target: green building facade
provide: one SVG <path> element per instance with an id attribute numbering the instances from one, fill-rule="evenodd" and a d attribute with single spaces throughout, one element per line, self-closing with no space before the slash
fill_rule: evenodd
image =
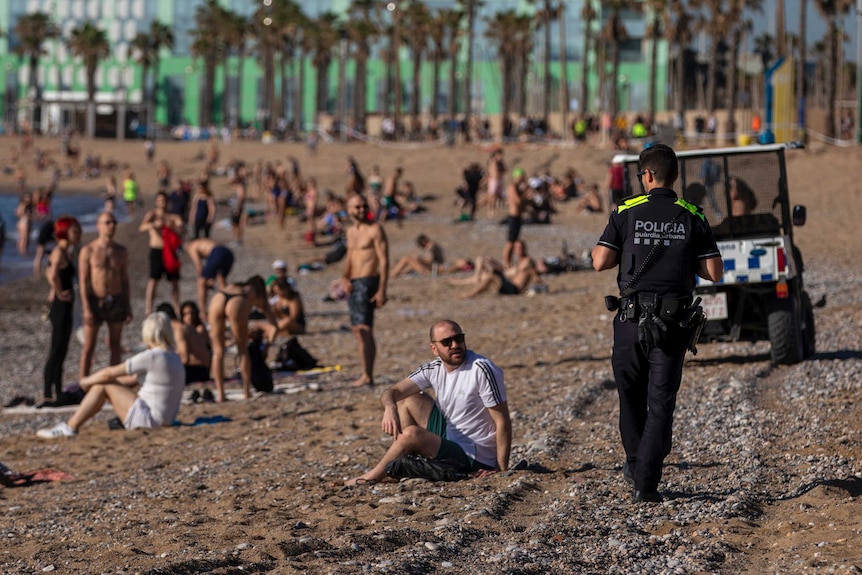
<path id="1" fill-rule="evenodd" d="M 132 128 L 146 121 L 147 109 L 141 69 L 131 45 L 138 32 L 146 33 L 155 18 L 173 30 L 175 41 L 174 50 L 161 50 L 157 85 L 146 87 L 156 95 L 152 118 L 163 127 L 200 124 L 204 64 L 191 56 L 191 31 L 195 26 L 195 13 L 204 0 L 0 0 L 0 116 L 7 128 L 29 119 L 43 132 L 53 132 L 79 122 L 86 99 L 86 83 L 83 62 L 71 55 L 66 43 L 73 27 L 90 20 L 106 32 L 112 48 L 110 56 L 101 62 L 96 75 L 97 133 L 109 136 L 121 114 Z M 262 110 L 263 72 L 251 41 L 239 76 L 239 61 L 234 54 L 216 71 L 213 116 L 214 124 L 261 125 L 268 112 L 293 122 L 295 88 L 299 72 L 298 57 L 288 71 L 285 83 L 288 88 L 278 110 Z M 471 113 L 480 117 L 500 115 L 502 82 L 496 47 L 484 34 L 488 21 L 498 12 L 509 10 L 534 15 L 537 7 L 525 0 L 486 0 L 476 13 Z M 599 0 L 564 0 L 569 111 L 576 113 L 583 109 L 580 91 L 583 57 L 589 61 L 590 112 L 602 111 L 608 103 L 596 101 L 598 78 L 596 52 L 583 53 L 584 26 L 581 17 L 584 2 L 591 2 L 599 17 L 593 22 L 593 37 L 598 37 L 607 12 Z M 628 39 L 622 47 L 618 81 L 620 111 L 646 111 L 650 45 L 642 10 L 623 13 Z M 14 27 L 23 15 L 39 11 L 49 14 L 60 30 L 60 38 L 46 41 L 37 74 L 38 93 L 31 91 L 27 59 L 15 53 L 19 43 Z M 325 111 L 330 117 L 351 109 L 356 64 L 337 48 L 330 65 Z M 366 107 L 370 115 L 381 114 L 387 97 L 386 68 L 380 57 L 381 40 L 368 67 Z M 537 32 L 528 75 L 528 115 L 539 116 L 542 93 L 543 31 Z M 303 63 L 302 126 L 307 128 L 315 123 L 315 70 L 308 57 Z M 550 55 L 552 83 L 551 111 L 559 111 L 560 57 L 559 22 L 552 22 Z M 329 10 L 345 18 L 350 0 L 302 0 L 298 3 L 311 19 Z M 666 110 L 668 65 L 666 47 L 662 41 L 658 48 L 656 110 Z M 404 115 L 409 106 L 413 72 L 409 48 L 402 47 L 400 54 Z M 426 114 L 431 108 L 433 63 L 425 61 L 421 69 L 421 108 Z M 249 18 L 265 0 L 218 0 L 221 5 Z M 440 63 L 441 76 L 438 109 L 444 115 L 449 101 L 449 63 Z M 459 108 L 466 67 L 466 41 L 456 72 Z M 429 10 L 457 7 L 456 0 L 425 0 Z M 339 67 L 343 65 L 347 84 L 342 102 L 338 94 Z M 235 86 L 240 83 L 242 110 L 236 107 Z"/>

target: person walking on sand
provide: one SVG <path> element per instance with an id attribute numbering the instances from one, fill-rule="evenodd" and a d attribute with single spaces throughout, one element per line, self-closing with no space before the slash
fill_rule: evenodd
<path id="1" fill-rule="evenodd" d="M 386 478 L 386 465 L 404 455 L 413 454 L 430 459 L 457 461 L 462 471 L 481 477 L 507 470 L 511 453 L 512 429 L 503 372 L 490 360 L 468 349 L 462 328 L 453 320 L 443 320 L 434 324 L 430 331 L 430 348 L 436 359 L 422 365 L 406 378 L 383 392 L 380 401 L 384 409 L 381 427 L 394 441 L 380 461 L 368 472 L 346 483 L 352 485 L 378 482 Z M 433 390 L 434 400 L 428 395 L 427 390 Z"/>
<path id="2" fill-rule="evenodd" d="M 363 372 L 360 377 L 353 382 L 353 386 L 373 385 L 373 372 L 376 353 L 376 344 L 373 333 L 374 310 L 385 305 L 389 270 L 388 240 L 381 224 L 367 220 L 369 205 L 363 196 L 357 194 L 350 197 L 347 205 L 352 224 L 346 231 L 346 265 L 342 281 L 344 290 L 349 294 L 348 304 L 353 332 L 357 339 Z"/>
<path id="3" fill-rule="evenodd" d="M 696 275 L 717 283 L 722 278 L 723 262 L 712 231 L 702 209 L 679 198 L 672 188 L 679 175 L 678 158 L 668 145 L 658 144 L 641 151 L 639 178 L 646 194 L 625 200 L 610 215 L 608 223 L 591 254 L 596 272 L 620 267 L 616 273 L 621 299 L 607 309 L 620 309 L 613 322 L 613 349 L 611 361 L 619 398 L 619 430 L 626 458 L 622 471 L 624 480 L 633 487 L 632 502 L 656 503 L 663 499 L 657 488 L 662 478 L 663 462 L 672 449 L 673 414 L 680 385 L 685 355 L 694 326 L 683 320 L 697 316 L 698 311 L 691 309 Z M 657 239 L 655 230 L 664 230 Z"/>
<path id="4" fill-rule="evenodd" d="M 164 277 L 171 283 L 172 297 L 175 310 L 179 310 L 179 261 L 177 257 L 177 250 L 179 239 L 183 234 L 183 220 L 177 215 L 166 212 L 168 197 L 166 192 L 160 190 L 155 197 L 155 208 L 147 212 L 143 218 L 139 227 L 139 232 L 148 232 L 149 252 L 149 278 L 146 286 L 145 303 L 145 312 L 148 316 L 153 310 L 153 303 L 158 282 Z"/>
<path id="5" fill-rule="evenodd" d="M 63 366 L 68 350 L 68 346 L 73 327 L 74 290 L 73 285 L 75 276 L 76 264 L 73 259 L 73 253 L 81 238 L 81 226 L 77 219 L 70 216 L 61 216 L 55 223 L 54 228 L 57 244 L 50 256 L 46 277 L 51 288 L 51 296 L 49 316 L 52 327 L 51 343 L 44 371 L 44 398 L 41 407 L 60 405 L 64 402 L 62 381 L 63 377 Z"/>
<path id="6" fill-rule="evenodd" d="M 204 313 L 207 308 L 207 290 L 213 288 L 224 289 L 227 284 L 226 279 L 232 268 L 234 261 L 234 254 L 230 249 L 208 238 L 199 238 L 188 242 L 185 246 L 185 251 L 189 256 L 195 266 L 197 278 L 197 289 L 199 309 Z"/>
<path id="7" fill-rule="evenodd" d="M 83 424 L 100 412 L 105 402 L 109 402 L 127 430 L 168 426 L 174 422 L 180 406 L 185 383 L 185 373 L 180 356 L 174 351 L 175 343 L 169 318 L 165 314 L 156 312 L 147 317 L 142 325 L 142 339 L 148 349 L 121 363 L 113 364 L 81 379 L 80 386 L 86 393 L 75 413 L 67 421 L 50 428 L 39 430 L 37 436 L 45 439 L 75 437 Z M 140 390 L 134 390 L 140 383 Z"/>
<path id="8" fill-rule="evenodd" d="M 506 170 L 506 165 L 503 159 L 503 149 L 498 147 L 494 149 L 488 160 L 486 168 L 487 180 L 487 197 L 488 213 L 491 218 L 495 217 L 505 188 L 504 178 Z"/>
<path id="9" fill-rule="evenodd" d="M 80 364 L 80 375 L 81 379 L 89 375 L 100 328 L 103 322 L 108 324 L 111 366 L 117 364 L 121 361 L 121 336 L 124 323 L 132 321 L 127 249 L 113 240 L 116 229 L 117 221 L 114 215 L 102 212 L 97 219 L 97 237 L 82 248 L 79 255 L 78 272 L 84 330 L 84 341 Z"/>

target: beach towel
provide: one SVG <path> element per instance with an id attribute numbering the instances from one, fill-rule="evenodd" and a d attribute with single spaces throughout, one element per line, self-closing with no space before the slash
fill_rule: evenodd
<path id="1" fill-rule="evenodd" d="M 53 469 L 44 469 L 23 473 L 15 472 L 2 463 L 0 463 L 0 483 L 7 487 L 18 487 L 31 485 L 37 483 L 70 480 L 74 480 L 75 477 L 65 472 Z"/>

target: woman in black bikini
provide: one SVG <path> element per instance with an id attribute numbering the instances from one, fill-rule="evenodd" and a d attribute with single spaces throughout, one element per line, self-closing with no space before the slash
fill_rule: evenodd
<path id="1" fill-rule="evenodd" d="M 41 406 L 63 405 L 64 399 L 62 388 L 63 367 L 73 326 L 73 317 L 74 297 L 73 282 L 76 272 L 73 252 L 81 238 L 81 227 L 77 219 L 69 216 L 62 216 L 55 221 L 54 232 L 57 243 L 56 248 L 51 253 L 46 276 L 52 291 L 49 316 L 52 326 L 51 345 L 44 371 L 44 400 Z"/>
<path id="2" fill-rule="evenodd" d="M 216 401 L 220 402 L 225 401 L 224 384 L 224 359 L 226 326 L 230 323 L 240 360 L 240 369 L 245 399 L 251 398 L 251 364 L 248 350 L 249 316 L 252 307 L 256 307 L 263 312 L 268 322 L 261 326 L 268 340 L 273 342 L 278 330 L 276 317 L 267 299 L 265 283 L 261 276 L 256 275 L 241 283 L 229 284 L 222 290 L 217 290 L 210 299 L 208 311 L 213 347 L 211 373 L 216 385 Z"/>

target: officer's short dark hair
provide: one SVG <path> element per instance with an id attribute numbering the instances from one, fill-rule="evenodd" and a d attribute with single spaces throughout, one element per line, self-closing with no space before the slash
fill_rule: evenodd
<path id="1" fill-rule="evenodd" d="M 652 170 L 656 179 L 660 182 L 668 186 L 677 179 L 679 172 L 678 162 L 677 157 L 673 149 L 667 145 L 658 143 L 644 149 L 640 154 L 639 160 L 641 169 L 647 169 Z"/>

